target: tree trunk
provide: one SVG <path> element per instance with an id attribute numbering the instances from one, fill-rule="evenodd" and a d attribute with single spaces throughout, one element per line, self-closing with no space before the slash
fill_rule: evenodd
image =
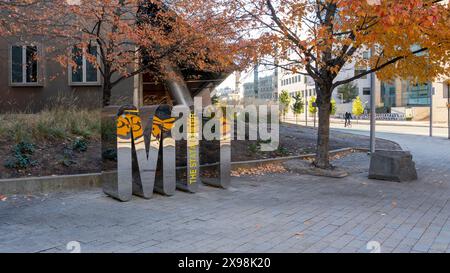
<path id="1" fill-rule="evenodd" d="M 112 89 L 110 84 L 106 83 L 104 83 L 103 88 L 103 100 L 102 98 L 103 103 L 103 107 L 108 106 L 110 105 L 111 95 L 111 89 Z"/>
<path id="2" fill-rule="evenodd" d="M 102 101 L 103 107 L 108 106 L 110 105 L 111 101 L 111 94 L 113 86 L 111 82 L 111 75 L 112 77 L 111 69 L 109 64 L 104 62 L 103 64 L 104 68 L 104 73 L 102 74 L 103 78 L 103 90 Z"/>
<path id="3" fill-rule="evenodd" d="M 321 89 L 322 94 L 321 100 L 318 104 L 319 123 L 318 130 L 317 146 L 316 155 L 316 159 L 314 163 L 316 167 L 327 169 L 331 167 L 329 156 L 329 144 L 330 126 L 331 104 L 331 91 Z"/>

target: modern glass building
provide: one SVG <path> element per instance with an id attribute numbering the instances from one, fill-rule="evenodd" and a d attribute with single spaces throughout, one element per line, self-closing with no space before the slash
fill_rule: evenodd
<path id="1" fill-rule="evenodd" d="M 396 87 L 394 83 L 382 82 L 381 85 L 381 100 L 383 103 L 384 107 L 396 107 L 396 91 L 397 93 Z"/>
<path id="2" fill-rule="evenodd" d="M 409 84 L 408 87 L 406 97 L 406 106 L 428 106 L 430 105 L 430 101 L 431 83 L 427 83 L 425 84 L 414 84 L 416 85 Z"/>
<path id="3" fill-rule="evenodd" d="M 419 107 L 424 106 L 430 106 L 430 101 L 431 83 L 419 84 L 413 84 L 407 81 L 402 81 L 398 80 L 393 82 L 381 82 L 381 101 L 384 107 L 411 107 L 415 106 Z"/>

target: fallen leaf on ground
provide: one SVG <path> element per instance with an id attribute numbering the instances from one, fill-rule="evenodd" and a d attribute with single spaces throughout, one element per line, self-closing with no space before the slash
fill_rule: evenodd
<path id="1" fill-rule="evenodd" d="M 231 172 L 232 177 L 233 176 L 238 177 L 242 175 L 262 175 L 270 173 L 285 173 L 288 171 L 280 164 L 268 164 L 266 165 L 249 168 L 238 168 L 238 169 Z"/>
<path id="2" fill-rule="evenodd" d="M 297 237 L 299 237 L 303 238 L 304 237 L 304 233 L 302 232 L 299 232 L 295 233 L 296 238 Z"/>

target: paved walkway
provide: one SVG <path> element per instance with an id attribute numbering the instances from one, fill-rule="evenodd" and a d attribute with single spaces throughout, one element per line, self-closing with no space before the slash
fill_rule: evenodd
<path id="1" fill-rule="evenodd" d="M 404 135 L 402 134 L 425 136 L 429 136 L 429 127 L 425 126 L 402 126 L 385 124 L 381 124 L 377 120 L 377 132 L 384 133 L 394 133 Z M 433 136 L 444 138 L 448 138 L 448 129 L 440 127 L 433 127 Z M 352 127 L 351 129 L 355 130 L 368 131 L 370 130 L 370 124 L 363 124 L 352 120 Z M 344 122 L 340 122 L 336 123 L 332 123 L 330 127 L 344 129 Z"/>
<path id="2" fill-rule="evenodd" d="M 135 198 L 129 203 L 120 203 L 105 196 L 98 190 L 79 193 L 56 194 L 48 196 L 22 196 L 10 197 L 4 202 L 0 202 L 0 252 L 67 252 L 66 247 L 69 241 L 80 242 L 82 252 L 368 252 L 367 243 L 374 240 L 380 243 L 382 252 L 450 252 L 450 142 L 444 139 L 399 135 L 382 135 L 394 140 L 398 140 L 403 147 L 412 151 L 418 166 L 420 179 L 411 183 L 401 183 L 367 180 L 368 157 L 362 153 L 338 160 L 337 165 L 351 165 L 355 173 L 344 179 L 331 179 L 295 174 L 274 174 L 256 177 L 236 177 L 232 179 L 233 187 L 227 191 L 203 186 L 197 195 L 178 192 L 172 197 L 155 196 L 151 201 Z"/>
<path id="3" fill-rule="evenodd" d="M 377 120 L 377 132 L 393 133 L 418 135 L 427 136 L 429 135 L 429 122 L 399 121 L 387 121 Z M 434 124 L 433 129 L 433 135 L 436 136 L 448 138 L 449 131 L 447 124 Z M 370 125 L 369 121 L 365 120 L 352 120 L 352 129 L 366 131 L 370 130 Z M 336 128 L 344 129 L 344 119 L 331 119 L 331 127 Z M 286 122 L 296 123 L 295 118 L 289 117 Z M 305 121 L 299 119 L 297 124 L 305 125 Z M 308 126 L 313 126 L 313 121 L 312 119 L 308 121 Z"/>

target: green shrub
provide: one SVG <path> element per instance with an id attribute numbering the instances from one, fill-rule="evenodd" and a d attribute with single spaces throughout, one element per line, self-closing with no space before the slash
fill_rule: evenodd
<path id="1" fill-rule="evenodd" d="M 24 169 L 37 164 L 37 161 L 31 159 L 31 157 L 34 153 L 36 147 L 32 144 L 27 142 L 21 142 L 13 146 L 12 150 L 13 156 L 12 158 L 7 159 L 4 165 L 5 167 L 15 169 Z"/>
<path id="2" fill-rule="evenodd" d="M 117 150 L 114 148 L 109 148 L 102 152 L 102 158 L 105 160 L 117 161 Z"/>
<path id="3" fill-rule="evenodd" d="M 25 142 L 21 142 L 14 146 L 13 150 L 15 153 L 19 153 L 31 155 L 34 153 L 35 149 L 35 148 L 34 144 L 29 143 Z"/>
<path id="4" fill-rule="evenodd" d="M 78 138 L 74 140 L 72 144 L 72 149 L 75 151 L 79 152 L 83 152 L 87 151 L 88 147 L 88 141 L 84 138 Z"/>
<path id="5" fill-rule="evenodd" d="M 103 119 L 101 123 L 101 133 L 102 141 L 110 142 L 116 140 L 116 136 L 117 132 L 116 125 L 115 121 L 112 119 Z"/>
<path id="6" fill-rule="evenodd" d="M 277 154 L 284 156 L 288 155 L 289 154 L 289 150 L 287 148 L 283 147 L 280 145 L 277 149 L 277 151 L 276 149 Z"/>
<path id="7" fill-rule="evenodd" d="M 260 145 L 257 143 L 251 143 L 248 147 L 250 152 L 253 153 L 257 153 L 259 150 Z"/>

